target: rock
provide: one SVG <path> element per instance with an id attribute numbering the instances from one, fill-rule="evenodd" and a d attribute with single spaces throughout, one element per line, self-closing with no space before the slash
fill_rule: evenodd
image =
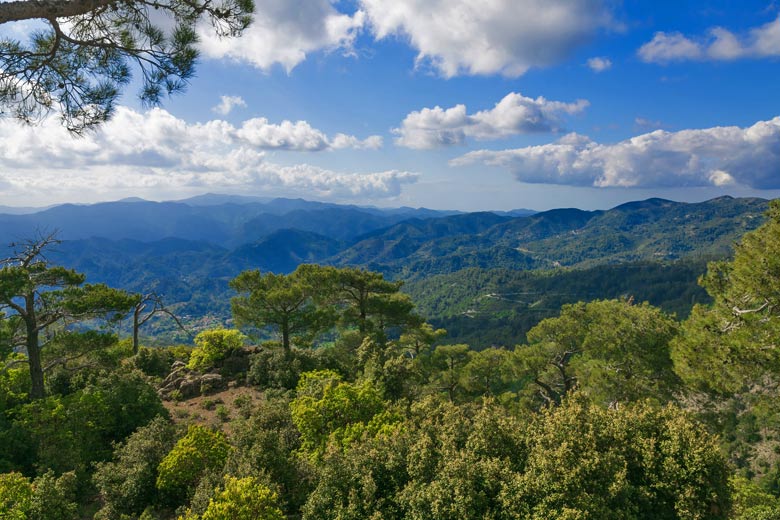
<path id="1" fill-rule="evenodd" d="M 200 378 L 187 378 L 180 382 L 178 389 L 181 394 L 181 397 L 185 399 L 195 397 L 201 395 L 201 385 Z"/>
<path id="2" fill-rule="evenodd" d="M 218 374 L 205 374 L 200 377 L 200 390 L 201 394 L 205 394 L 210 392 L 224 388 L 225 384 L 224 380 L 222 376 Z"/>
<path id="3" fill-rule="evenodd" d="M 178 377 L 174 379 L 163 384 L 160 389 L 160 392 L 165 393 L 169 393 L 174 390 L 178 389 L 185 377 Z"/>
<path id="4" fill-rule="evenodd" d="M 166 387 L 170 385 L 175 381 L 181 379 L 189 373 L 189 371 L 183 363 L 181 367 L 176 368 L 165 378 L 160 386 L 161 388 Z"/>

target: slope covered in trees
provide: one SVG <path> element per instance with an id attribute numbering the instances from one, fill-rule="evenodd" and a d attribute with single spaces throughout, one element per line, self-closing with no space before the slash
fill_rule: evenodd
<path id="1" fill-rule="evenodd" d="M 427 317 L 431 323 L 448 331 L 447 341 L 470 344 L 474 348 L 483 348 L 493 345 L 511 345 L 522 341 L 528 331 L 541 320 L 557 315 L 563 305 L 584 301 L 621 298 L 642 302 L 646 301 L 682 319 L 687 317 L 693 305 L 710 301 L 709 295 L 696 281 L 706 270 L 706 262 L 702 260 L 681 260 L 672 262 L 631 262 L 577 269 L 560 269 L 540 271 L 518 271 L 506 269 L 490 269 L 470 268 L 450 274 L 437 275 L 407 282 L 402 289 L 412 296 L 421 314 Z"/>
<path id="2" fill-rule="evenodd" d="M 682 321 L 657 307 L 627 297 L 566 304 L 511 344 L 476 350 L 465 344 L 439 344 L 445 332 L 428 325 L 398 283 L 364 270 L 304 264 L 288 275 L 246 271 L 231 282 L 237 293 L 231 301 L 238 330 L 214 329 L 198 334 L 195 347 L 143 348 L 135 355 L 129 340 L 53 324 L 39 353 L 44 363 L 77 353 L 78 363 L 57 365 L 44 375 L 43 394 L 33 392 L 25 349 L 15 349 L 21 317 L 10 306 L 0 320 L 0 515 L 10 518 L 185 519 L 266 518 L 611 519 L 772 519 L 780 514 L 776 387 L 779 367 L 774 347 L 780 339 L 775 291 L 780 273 L 780 203 L 772 202 L 766 223 L 742 239 L 731 261 L 710 263 L 702 282 L 710 297 Z M 13 262 L 0 268 L 0 285 L 14 302 L 16 268 Z M 485 273 L 499 285 L 530 283 L 506 271 Z M 75 307 L 89 314 L 104 308 L 102 298 L 86 298 Z"/>
<path id="3" fill-rule="evenodd" d="M 405 281 L 430 318 L 449 329 L 454 340 L 474 341 L 482 345 L 508 342 L 566 303 L 625 295 L 647 300 L 683 317 L 703 294 L 694 281 L 703 271 L 704 260 L 727 256 L 735 239 L 762 223 L 766 200 L 722 198 L 692 205 L 656 199 L 628 204 L 606 211 L 555 210 L 528 215 L 481 213 L 459 214 L 407 208 L 385 209 L 329 204 L 292 199 L 260 199 L 211 195 L 172 203 L 124 201 L 86 206 L 65 206 L 27 215 L 0 215 L 0 234 L 7 241 L 30 235 L 35 230 L 61 226 L 62 244 L 49 254 L 53 261 L 86 274 L 89 280 L 140 293 L 154 292 L 196 329 L 229 320 L 230 280 L 248 268 L 289 274 L 302 262 L 357 267 L 382 272 L 387 278 Z M 555 282 L 545 283 L 546 275 L 539 275 L 538 282 L 508 282 L 520 291 L 572 294 L 515 304 L 506 300 L 495 306 L 487 305 L 486 291 L 463 292 L 461 300 L 455 301 L 439 274 L 465 280 L 471 269 L 515 271 L 518 280 L 526 276 L 520 271 L 552 271 Z M 700 267 L 648 267 L 644 273 L 653 289 L 622 283 L 641 262 L 676 262 Z M 497 333 L 477 342 L 482 323 L 467 316 L 477 317 L 483 309 L 498 321 L 488 326 Z M 152 320 L 149 325 L 158 336 L 170 331 L 168 339 L 186 340 L 170 322 Z M 434 300 L 448 301 L 446 313 L 435 309 Z M 490 286 L 493 273 L 475 275 Z M 577 274 L 567 274 L 566 269 L 579 269 L 584 282 L 579 284 Z M 430 293 L 439 286 L 440 295 Z M 668 276 L 668 285 L 659 277 Z"/>

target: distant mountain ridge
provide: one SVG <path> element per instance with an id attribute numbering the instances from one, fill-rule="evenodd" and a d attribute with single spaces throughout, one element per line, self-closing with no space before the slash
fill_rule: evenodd
<path id="1" fill-rule="evenodd" d="M 153 202 L 135 198 L 119 201 L 84 205 L 64 204 L 32 213 L 18 214 L 0 214 L 0 243 L 8 243 L 44 232 L 59 230 L 62 240 L 76 240 L 93 238 L 126 239 L 148 242 L 170 238 L 203 241 L 226 247 L 235 247 L 258 240 L 278 230 L 291 228 L 322 234 L 340 240 L 349 240 L 372 230 L 383 228 L 410 218 L 429 218 L 451 215 L 458 212 L 408 208 L 383 209 L 279 198 L 267 200 L 251 197 L 206 195 L 181 201 Z"/>
<path id="2" fill-rule="evenodd" d="M 734 241 L 747 231 L 756 228 L 762 221 L 768 202 L 763 199 L 723 197 L 700 203 L 684 203 L 655 199 L 624 204 L 610 210 L 588 211 L 576 209 L 554 209 L 526 217 L 508 218 L 490 214 L 496 220 L 485 223 L 483 214 L 475 213 L 421 222 L 406 221 L 363 237 L 330 260 L 337 265 L 362 265 L 405 279 L 434 274 L 443 274 L 467 267 L 523 269 L 553 268 L 560 266 L 585 267 L 597 264 L 647 260 L 673 260 L 693 255 L 714 257 L 728 254 Z M 481 227 L 476 221 L 482 218 Z"/>
<path id="3" fill-rule="evenodd" d="M 728 256 L 736 239 L 761 224 L 769 202 L 763 199 L 723 197 L 700 203 L 682 203 L 659 199 L 632 202 L 607 210 L 590 211 L 562 208 L 519 217 L 488 212 L 463 213 L 404 208 L 390 210 L 304 201 L 300 199 L 246 200 L 214 196 L 198 199 L 194 203 L 133 200 L 80 206 L 66 204 L 28 215 L 0 215 L 0 243 L 32 237 L 40 230 L 60 228 L 63 241 L 48 257 L 53 261 L 85 273 L 89 282 L 101 282 L 139 292 L 156 291 L 185 316 L 198 320 L 205 316 L 216 316 L 218 321 L 229 318 L 230 280 L 246 268 L 284 273 L 292 271 L 302 262 L 356 267 L 380 271 L 390 278 L 419 283 L 437 275 L 455 274 L 467 269 L 519 272 L 564 268 L 582 270 L 641 262 L 691 261 L 703 266 L 706 259 Z M 688 273 L 685 284 L 695 284 L 696 275 Z"/>
<path id="4" fill-rule="evenodd" d="M 262 270 L 289 271 L 302 261 L 358 266 L 382 271 L 390 276 L 407 279 L 432 274 L 444 274 L 468 267 L 521 269 L 519 270 L 647 260 L 672 260 L 692 255 L 717 256 L 727 254 L 733 241 L 762 222 L 767 203 L 765 199 L 723 197 L 699 203 L 682 203 L 656 198 L 622 204 L 610 210 L 587 211 L 573 208 L 556 209 L 518 217 L 487 212 L 459 213 L 408 208 L 382 209 L 291 199 L 262 200 L 254 197 L 207 195 L 176 202 L 151 202 L 138 199 L 88 205 L 65 204 L 30 214 L 14 215 L 0 214 L 0 243 L 8 243 L 59 228 L 62 241 L 82 241 L 86 244 L 124 242 L 123 254 L 134 258 L 133 251 L 148 252 L 157 243 L 201 243 L 200 252 L 216 257 L 202 263 L 207 266 L 223 261 L 238 268 L 253 264 Z"/>

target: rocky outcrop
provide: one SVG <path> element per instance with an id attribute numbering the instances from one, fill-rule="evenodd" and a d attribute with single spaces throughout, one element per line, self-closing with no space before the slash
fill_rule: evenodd
<path id="1" fill-rule="evenodd" d="M 165 379 L 162 383 L 158 391 L 161 398 L 166 400 L 181 399 L 186 399 L 219 391 L 226 388 L 227 383 L 221 374 L 214 373 L 209 373 L 201 374 L 191 370 L 182 362 L 175 362 L 172 367 L 172 371 Z"/>

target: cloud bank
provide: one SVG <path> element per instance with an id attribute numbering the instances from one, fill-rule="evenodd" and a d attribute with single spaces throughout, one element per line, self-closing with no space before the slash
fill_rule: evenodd
<path id="1" fill-rule="evenodd" d="M 780 16 L 777 19 L 764 25 L 749 30 L 746 34 L 738 35 L 721 27 L 715 27 L 709 30 L 707 36 L 690 38 L 678 32 L 667 33 L 663 32 L 656 33 L 651 41 L 643 45 L 638 51 L 639 56 L 644 62 L 666 64 L 673 62 L 714 60 L 727 61 L 748 58 L 780 57 Z"/>
<path id="2" fill-rule="evenodd" d="M 477 2 L 470 0 L 361 0 L 361 6 L 365 11 L 371 28 L 378 40 L 395 34 L 407 39 L 418 52 L 417 63 L 429 65 L 446 78 L 462 74 L 480 75 L 497 74 L 513 77 L 520 76 L 530 68 L 551 65 L 566 57 L 577 47 L 586 42 L 602 29 L 616 27 L 609 8 L 609 2 L 600 0 L 484 0 Z"/>
<path id="3" fill-rule="evenodd" d="M 343 134 L 336 134 L 332 139 L 319 130 L 312 127 L 305 121 L 284 121 L 279 124 L 270 123 L 266 118 L 254 118 L 244 122 L 241 127 L 232 132 L 235 137 L 259 149 L 270 150 L 319 151 L 331 149 L 353 148 L 358 149 L 373 149 L 380 148 L 383 142 L 381 136 L 371 136 L 363 141 L 356 137 Z"/>
<path id="4" fill-rule="evenodd" d="M 229 58 L 250 63 L 260 69 L 267 71 L 277 64 L 282 66 L 288 73 L 305 59 L 309 53 L 322 50 L 330 51 L 338 49 L 349 52 L 360 28 L 364 25 L 364 15 L 360 10 L 351 15 L 338 12 L 329 0 L 256 0 L 253 22 L 240 38 L 218 38 L 211 27 L 205 23 L 198 31 L 201 43 L 200 47 L 205 57 L 217 59 Z"/>
<path id="5" fill-rule="evenodd" d="M 686 187 L 740 185 L 756 189 L 780 189 L 780 116 L 771 120 L 758 122 L 746 128 L 732 126 L 674 132 L 659 130 L 637 136 L 615 144 L 599 144 L 582 135 L 570 134 L 551 144 L 501 151 L 475 151 L 450 161 L 455 166 L 477 163 L 508 168 L 520 182 L 580 186 L 637 188 Z"/>
<path id="6" fill-rule="evenodd" d="M 304 122 L 273 124 L 262 118 L 251 119 L 238 128 L 220 119 L 191 125 L 160 108 L 141 113 L 121 106 L 113 118 L 98 132 L 79 139 L 71 138 L 54 117 L 34 128 L 22 126 L 12 120 L 0 118 L 0 180 L 4 196 L 30 199 L 54 192 L 76 194 L 81 201 L 84 193 L 108 193 L 126 189 L 134 192 L 167 191 L 197 187 L 284 190 L 288 193 L 345 199 L 353 198 L 372 199 L 398 196 L 403 185 L 417 181 L 417 174 L 398 171 L 367 173 L 336 172 L 310 165 L 280 165 L 267 161 L 266 150 L 314 151 L 348 147 L 372 147 L 379 144 L 374 136 L 364 141 L 341 133 L 331 138 Z"/>
<path id="7" fill-rule="evenodd" d="M 560 114 L 578 114 L 590 104 L 583 99 L 572 103 L 546 100 L 543 96 L 533 99 L 517 93 L 509 93 L 491 109 L 468 114 L 465 105 L 459 104 L 446 110 L 438 106 L 413 112 L 407 115 L 399 128 L 392 130 L 397 136 L 395 142 L 400 146 L 417 149 L 428 149 L 463 144 L 467 138 L 482 140 L 498 139 L 520 134 L 558 131 L 561 124 Z"/>
<path id="8" fill-rule="evenodd" d="M 393 36 L 403 37 L 417 52 L 416 65 L 429 67 L 443 76 L 500 74 L 511 77 L 520 76 L 532 67 L 543 67 L 559 62 L 601 30 L 619 27 L 612 17 L 609 0 L 433 0 L 357 0 L 352 13 L 340 12 L 330 0 L 257 0 L 254 21 L 240 38 L 218 39 L 206 24 L 199 31 L 202 51 L 206 57 L 218 59 L 229 58 L 246 62 L 266 71 L 279 64 L 289 73 L 311 53 L 321 51 L 352 54 L 358 34 L 364 30 L 378 40 Z"/>

